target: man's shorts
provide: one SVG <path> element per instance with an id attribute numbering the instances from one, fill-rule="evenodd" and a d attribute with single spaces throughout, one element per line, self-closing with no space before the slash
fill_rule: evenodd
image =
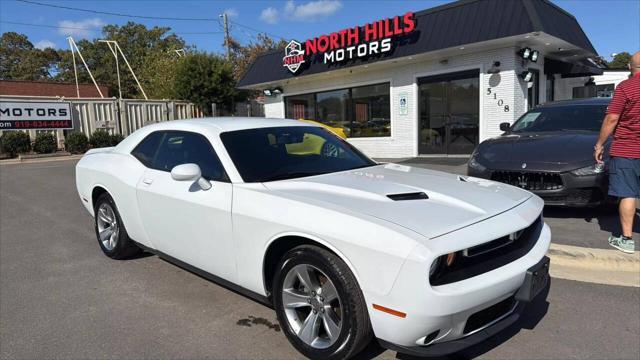
<path id="1" fill-rule="evenodd" d="M 616 157 L 611 157 L 609 168 L 609 188 L 608 193 L 609 195 L 621 198 L 640 198 L 640 159 Z"/>

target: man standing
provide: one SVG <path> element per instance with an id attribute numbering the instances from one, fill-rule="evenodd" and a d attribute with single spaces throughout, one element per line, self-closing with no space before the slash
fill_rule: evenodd
<path id="1" fill-rule="evenodd" d="M 598 141 L 595 145 L 594 155 L 597 162 L 602 163 L 604 149 L 603 145 L 609 136 L 614 133 L 613 140 L 610 151 L 611 160 L 609 166 L 609 195 L 620 198 L 619 211 L 622 233 L 618 237 L 610 236 L 609 241 L 610 245 L 626 253 L 633 253 L 635 248 L 632 236 L 633 223 L 636 211 L 636 199 L 640 198 L 640 51 L 633 55 L 628 66 L 631 72 L 631 77 L 620 83 L 615 90 L 613 98 L 607 110 L 607 114 L 603 122 Z"/>

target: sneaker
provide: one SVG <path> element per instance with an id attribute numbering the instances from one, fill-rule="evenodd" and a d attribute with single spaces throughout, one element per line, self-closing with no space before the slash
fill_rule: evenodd
<path id="1" fill-rule="evenodd" d="M 635 249 L 634 239 L 628 238 L 621 236 L 618 237 L 610 236 L 608 241 L 611 246 L 623 252 L 628 253 L 634 253 Z"/>

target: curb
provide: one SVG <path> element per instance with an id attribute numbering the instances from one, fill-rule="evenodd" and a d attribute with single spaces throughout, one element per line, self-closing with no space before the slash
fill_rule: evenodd
<path id="1" fill-rule="evenodd" d="M 632 254 L 626 254 L 617 250 L 599 249 L 556 244 L 552 243 L 547 253 L 551 260 L 552 265 L 550 269 L 551 275 L 558 278 L 609 285 L 636 287 L 640 287 L 640 252 L 637 251 Z"/>
<path id="2" fill-rule="evenodd" d="M 30 158 L 20 158 L 16 159 L 0 160 L 0 166 L 5 165 L 27 164 L 32 163 L 41 163 L 59 161 L 73 160 L 77 160 L 81 158 L 85 154 L 80 154 L 78 155 L 51 156 L 46 157 Z"/>

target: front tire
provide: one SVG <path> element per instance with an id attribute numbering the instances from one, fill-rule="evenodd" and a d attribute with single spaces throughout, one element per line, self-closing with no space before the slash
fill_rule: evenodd
<path id="1" fill-rule="evenodd" d="M 99 244 L 104 254 L 113 259 L 125 259 L 135 255 L 141 251 L 141 250 L 129 237 L 113 199 L 108 193 L 103 193 L 98 198 L 95 204 L 94 211 L 95 232 Z"/>
<path id="2" fill-rule="evenodd" d="M 273 295 L 274 304 L 280 325 L 291 344 L 304 355 L 312 359 L 347 359 L 357 354 L 371 341 L 372 331 L 365 301 L 357 282 L 347 265 L 336 255 L 322 248 L 305 245 L 290 250 L 280 262 L 274 278 Z"/>

